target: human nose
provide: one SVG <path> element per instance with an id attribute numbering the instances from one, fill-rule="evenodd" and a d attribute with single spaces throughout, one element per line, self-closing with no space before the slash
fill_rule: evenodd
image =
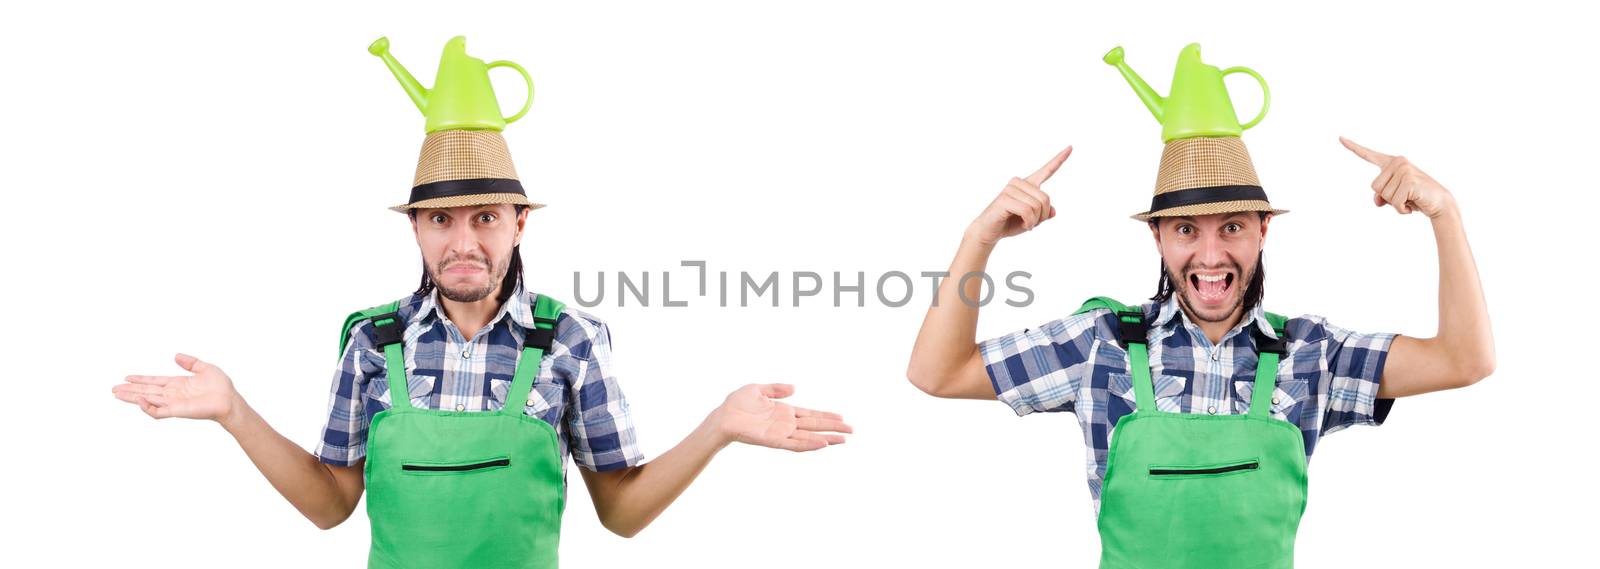
<path id="1" fill-rule="evenodd" d="M 1197 259 L 1201 266 L 1213 268 L 1223 265 L 1227 262 L 1226 249 L 1220 236 L 1208 233 L 1201 237 Z"/>
<path id="2" fill-rule="evenodd" d="M 478 239 L 474 228 L 469 223 L 458 223 L 452 225 L 448 231 L 448 242 L 451 253 L 462 256 L 474 256 L 478 248 Z"/>

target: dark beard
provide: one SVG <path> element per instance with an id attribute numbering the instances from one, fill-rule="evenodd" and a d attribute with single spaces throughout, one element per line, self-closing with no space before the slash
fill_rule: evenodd
<path id="1" fill-rule="evenodd" d="M 453 289 L 445 286 L 438 275 L 448 263 L 442 262 L 433 270 L 432 279 L 438 291 L 445 298 L 457 302 L 468 303 L 480 301 L 496 291 L 497 286 L 501 283 L 509 269 L 509 257 L 494 265 L 491 273 L 491 277 L 483 287 L 475 288 L 459 288 Z M 453 258 L 450 262 L 457 261 Z"/>

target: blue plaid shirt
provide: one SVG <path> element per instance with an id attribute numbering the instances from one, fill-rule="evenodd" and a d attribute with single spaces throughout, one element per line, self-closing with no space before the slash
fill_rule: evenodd
<path id="1" fill-rule="evenodd" d="M 611 375 L 610 336 L 606 325 L 591 315 L 567 307 L 558 317 L 552 346 L 543 359 L 528 398 L 526 415 L 544 420 L 555 428 L 563 457 L 570 453 L 574 461 L 585 470 L 608 471 L 641 463 L 628 406 L 615 377 Z M 430 295 L 414 295 L 401 301 L 397 316 L 406 323 L 403 350 L 412 404 L 419 408 L 487 411 L 502 408 L 520 355 L 525 331 L 534 328 L 532 307 L 535 297 L 519 286 L 485 328 L 469 341 L 437 305 L 437 288 Z M 373 327 L 369 321 L 355 325 L 334 376 L 328 420 L 316 453 L 323 463 L 350 467 L 365 456 L 368 427 L 374 415 L 391 405 L 384 353 L 374 348 Z"/>
<path id="2" fill-rule="evenodd" d="M 1075 412 L 1085 440 L 1089 489 L 1097 516 L 1110 439 L 1117 420 L 1136 409 L 1127 353 L 1117 341 L 1117 320 L 1109 309 L 1097 309 L 982 342 L 980 349 L 997 396 L 1020 416 L 1035 412 Z M 1353 425 L 1380 425 L 1385 419 L 1393 401 L 1376 399 L 1385 358 L 1395 334 L 1360 334 L 1334 327 L 1318 316 L 1303 316 L 1287 321 L 1288 352 L 1280 361 L 1270 415 L 1299 426 L 1308 458 L 1321 436 Z M 1215 346 L 1181 309 L 1175 294 L 1162 304 L 1147 303 L 1141 307 L 1150 325 L 1148 350 L 1157 409 L 1185 413 L 1242 414 L 1248 411 L 1258 358 L 1248 326 L 1254 326 L 1271 335 L 1272 329 L 1259 303 Z"/>

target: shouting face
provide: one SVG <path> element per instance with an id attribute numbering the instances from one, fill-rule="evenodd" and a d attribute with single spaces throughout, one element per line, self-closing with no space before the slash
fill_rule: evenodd
<path id="1" fill-rule="evenodd" d="M 456 302 L 476 302 L 496 293 L 508 270 L 513 247 L 519 242 L 528 210 L 518 211 L 510 204 L 487 205 L 417 210 L 412 223 L 430 278 L 444 297 Z"/>
<path id="2" fill-rule="evenodd" d="M 1201 322 L 1218 323 L 1228 322 L 1243 312 L 1244 292 L 1256 271 L 1270 216 L 1263 216 L 1256 212 L 1238 212 L 1200 216 L 1160 218 L 1152 230 L 1166 270 L 1179 296 L 1179 301 L 1192 318 Z"/>

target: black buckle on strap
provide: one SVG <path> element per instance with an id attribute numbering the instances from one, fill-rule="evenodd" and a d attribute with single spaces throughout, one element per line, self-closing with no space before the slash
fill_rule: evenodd
<path id="1" fill-rule="evenodd" d="M 554 328 L 548 328 L 536 327 L 526 331 L 524 342 L 524 348 L 535 348 L 547 352 L 551 349 L 555 335 Z"/>
<path id="2" fill-rule="evenodd" d="M 1281 357 L 1287 355 L 1287 344 L 1284 338 L 1281 338 L 1275 334 L 1270 336 L 1260 331 L 1259 328 L 1254 328 L 1254 335 L 1256 338 L 1257 349 L 1258 353 L 1273 353 L 1277 354 Z"/>
<path id="3" fill-rule="evenodd" d="M 403 323 L 398 317 L 398 312 L 393 312 L 375 316 L 370 320 L 373 324 L 375 347 L 381 349 L 390 344 L 402 343 L 403 339 L 404 327 Z M 383 324 L 385 320 L 389 321 Z"/>
<path id="4" fill-rule="evenodd" d="M 1144 320 L 1143 311 L 1129 311 L 1127 312 L 1115 312 L 1119 325 L 1119 339 L 1126 345 L 1136 343 L 1143 344 L 1147 343 L 1148 327 Z"/>

